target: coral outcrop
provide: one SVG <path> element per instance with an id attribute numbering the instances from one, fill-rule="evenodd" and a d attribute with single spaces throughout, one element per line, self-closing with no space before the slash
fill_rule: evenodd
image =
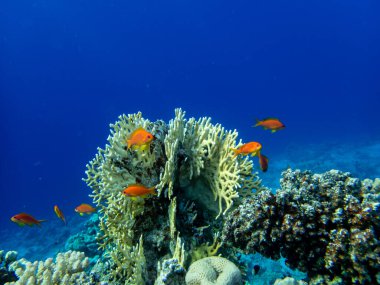
<path id="1" fill-rule="evenodd" d="M 239 205 L 245 197 L 252 195 L 252 190 L 262 190 L 262 185 L 253 170 L 252 161 L 248 158 L 234 157 L 231 148 L 236 148 L 241 143 L 237 141 L 237 131 L 228 131 L 218 124 L 212 124 L 210 118 L 186 119 L 185 114 L 181 109 L 176 109 L 175 118 L 167 124 L 162 121 L 152 122 L 143 118 L 141 113 L 120 116 L 118 121 L 111 125 L 111 132 L 105 149 L 99 149 L 95 157 L 87 166 L 85 182 L 92 188 L 92 197 L 99 210 L 100 220 L 99 225 L 100 229 L 99 246 L 105 251 L 111 265 L 108 281 L 124 284 L 153 284 L 157 276 L 163 280 L 174 273 L 181 273 L 181 268 L 185 268 L 190 261 L 190 252 L 212 242 L 215 234 L 221 230 L 223 217 L 230 209 Z M 131 133 L 141 126 L 154 135 L 155 139 L 145 151 L 128 148 L 126 142 Z M 148 187 L 155 186 L 158 194 L 153 197 L 132 199 L 123 195 L 122 190 L 131 184 L 139 183 Z M 180 266 L 176 266 L 173 272 L 167 269 L 167 264 L 173 264 L 175 258 Z"/>
<path id="2" fill-rule="evenodd" d="M 54 284 L 65 284 L 69 285 L 84 284 L 92 284 L 91 279 L 85 271 L 89 264 L 88 258 L 81 252 L 70 251 L 63 253 L 59 253 L 55 259 L 49 258 L 44 261 L 39 261 L 31 262 L 23 258 L 16 261 L 17 253 L 13 252 L 9 252 L 6 254 L 12 253 L 12 258 L 5 258 L 6 272 L 8 272 L 8 276 L 13 275 L 12 280 L 6 280 L 5 285 L 22 285 L 26 284 L 30 285 L 37 284 L 45 285 Z"/>
<path id="3" fill-rule="evenodd" d="M 97 214 L 93 214 L 89 220 L 85 222 L 83 230 L 76 234 L 70 236 L 66 242 L 65 247 L 66 252 L 70 250 L 75 251 L 83 252 L 87 257 L 92 258 L 94 262 L 101 255 L 101 251 L 98 248 L 97 240 L 96 239 L 99 228 L 98 226 L 99 220 Z"/>
<path id="4" fill-rule="evenodd" d="M 303 172 L 289 169 L 282 173 L 281 188 L 274 194 L 269 191 L 261 191 L 254 199 L 249 198 L 229 215 L 224 226 L 222 240 L 251 253 L 258 252 L 268 257 L 277 259 L 281 256 L 287 259 L 287 264 L 308 273 L 311 279 L 309 284 L 377 284 L 380 270 L 380 243 L 378 238 L 380 231 L 379 207 L 380 203 L 380 180 L 361 180 L 351 177 L 349 173 L 332 170 L 322 174 L 314 174 L 309 171 Z"/>
<path id="5" fill-rule="evenodd" d="M 17 280 L 17 276 L 15 275 L 14 271 L 9 270 L 9 265 L 13 262 L 17 260 L 17 255 L 19 254 L 15 251 L 11 251 L 5 252 L 4 250 L 0 250 L 0 284 L 4 284 L 8 282 L 16 281 Z"/>
<path id="6" fill-rule="evenodd" d="M 226 285 L 240 285 L 242 282 L 242 278 L 241 273 L 237 266 L 229 260 L 222 257 L 215 257 L 208 257 L 204 258 L 192 263 L 186 275 L 186 285 L 201 285 L 205 284 Z"/>

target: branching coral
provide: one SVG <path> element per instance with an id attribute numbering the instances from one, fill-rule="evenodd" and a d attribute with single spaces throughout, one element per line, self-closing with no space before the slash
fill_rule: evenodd
<path id="1" fill-rule="evenodd" d="M 100 240 L 100 247 L 105 250 L 115 265 L 111 275 L 113 280 L 125 280 L 126 284 L 134 284 L 127 280 L 136 279 L 137 262 L 131 257 L 139 255 L 135 252 L 143 246 L 134 246 L 137 242 L 134 227 L 137 219 L 144 212 L 144 199 L 127 199 L 122 195 L 121 191 L 130 184 L 139 183 L 149 186 L 157 185 L 159 179 L 160 171 L 163 166 L 160 160 L 163 156 L 161 139 L 165 132 L 165 125 L 160 121 L 154 124 L 142 118 L 141 113 L 127 116 L 120 116 L 118 121 L 111 126 L 111 134 L 108 138 L 109 143 L 104 150 L 100 149 L 98 154 L 87 166 L 85 182 L 94 190 L 92 196 L 99 209 L 100 215 L 100 229 L 102 233 Z M 139 127 L 143 127 L 155 134 L 156 139 L 147 151 L 141 152 L 127 149 L 126 140 L 131 133 Z M 138 243 L 142 245 L 142 240 Z"/>
<path id="2" fill-rule="evenodd" d="M 179 233 L 177 227 L 181 227 L 182 252 L 186 243 L 189 249 L 203 243 L 212 235 L 213 231 L 220 229 L 221 223 L 212 220 L 226 213 L 232 206 L 241 204 L 241 197 L 252 195 L 252 191 L 261 189 L 260 182 L 253 170 L 252 162 L 247 158 L 234 158 L 231 149 L 236 147 L 237 131 L 227 131 L 219 124 L 213 125 L 210 118 L 185 120 L 185 114 L 181 109 L 177 109 L 173 120 L 167 125 L 163 121 L 151 122 L 142 118 L 141 113 L 120 116 L 118 121 L 111 126 L 111 132 L 105 149 L 99 149 L 97 155 L 87 166 L 85 182 L 93 189 L 92 197 L 99 210 L 100 218 L 100 246 L 111 260 L 110 280 L 126 284 L 134 284 L 137 274 L 146 274 L 145 281 L 149 285 L 157 274 L 156 261 L 168 260 L 171 256 L 175 259 Z M 126 140 L 137 127 L 143 127 L 154 135 L 155 139 L 147 150 L 143 151 L 127 148 Z M 130 199 L 121 193 L 124 188 L 133 183 L 140 183 L 147 186 L 156 186 L 157 195 L 146 199 L 142 198 Z M 137 268 L 136 259 L 138 255 L 142 263 L 142 257 L 135 252 L 142 249 L 142 241 L 148 245 L 144 250 L 146 272 Z M 208 234 L 193 242 L 194 234 L 205 227 L 209 227 Z M 186 256 L 182 254 L 180 264 L 184 265 Z M 182 205 L 192 205 L 190 210 Z"/>
<path id="3" fill-rule="evenodd" d="M 266 256 L 277 259 L 281 255 L 286 258 L 288 264 L 308 273 L 312 284 L 376 284 L 380 269 L 380 244 L 378 237 L 380 230 L 379 208 L 380 196 L 379 180 L 360 180 L 352 177 L 348 174 L 333 170 L 322 174 L 313 174 L 309 172 L 293 171 L 289 169 L 284 172 L 281 181 L 281 188 L 275 195 L 267 191 L 263 191 L 254 199 L 248 199 L 229 215 L 223 230 L 223 240 L 250 252 L 258 252 Z"/>
<path id="4" fill-rule="evenodd" d="M 81 284 L 91 284 L 91 278 L 85 273 L 85 269 L 89 266 L 89 259 L 81 252 L 69 251 L 67 252 L 58 254 L 55 261 L 51 258 L 44 261 L 36 261 L 32 263 L 23 258 L 12 263 L 8 267 L 9 271 L 14 271 L 18 279 L 17 281 L 4 283 L 8 285 L 39 284 L 43 285 L 56 284 L 74 284 L 72 285 Z"/>
<path id="5" fill-rule="evenodd" d="M 168 134 L 165 140 L 165 148 L 168 159 L 165 167 L 165 171 L 161 178 L 160 187 L 168 184 L 169 196 L 172 196 L 172 188 L 174 182 L 178 183 L 181 188 L 188 188 L 185 194 L 191 199 L 194 199 L 209 205 L 214 203 L 208 200 L 210 194 L 212 194 L 212 199 L 217 201 L 217 217 L 227 212 L 238 198 L 240 192 L 245 196 L 250 195 L 253 190 L 258 190 L 262 189 L 260 182 L 257 177 L 253 172 L 252 162 L 247 158 L 240 158 L 234 159 L 231 149 L 236 147 L 237 131 L 227 131 L 219 124 L 211 124 L 211 118 L 204 117 L 197 120 L 193 118 L 186 120 L 184 112 L 177 108 L 176 113 L 176 118 L 170 122 Z M 193 187 L 199 180 L 203 180 L 203 188 L 199 183 Z"/>

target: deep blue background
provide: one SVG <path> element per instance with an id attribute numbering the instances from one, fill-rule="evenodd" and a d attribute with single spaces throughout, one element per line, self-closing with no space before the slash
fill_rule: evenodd
<path id="1" fill-rule="evenodd" d="M 89 201 L 89 190 L 81 179 L 84 175 L 85 165 L 95 155 L 97 146 L 104 147 L 108 133 L 108 124 L 115 121 L 119 114 L 141 111 L 150 120 L 173 118 L 174 107 L 182 107 L 189 116 L 210 116 L 230 129 L 237 128 L 243 140 L 260 140 L 273 160 L 287 144 L 320 143 L 331 141 L 351 141 L 375 139 L 379 138 L 380 68 L 380 21 L 378 0 L 259 1 L 185 0 L 181 1 L 77 0 L 1 0 L 0 5 L 0 164 L 0 226 L 12 226 L 8 217 L 22 211 L 30 212 L 38 218 L 53 218 L 52 206 L 57 203 L 67 213 L 80 203 Z M 276 115 L 286 123 L 287 129 L 274 135 L 251 127 L 255 119 Z"/>

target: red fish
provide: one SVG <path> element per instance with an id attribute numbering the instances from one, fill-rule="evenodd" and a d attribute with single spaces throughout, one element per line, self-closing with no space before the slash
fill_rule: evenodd
<path id="1" fill-rule="evenodd" d="M 132 132 L 127 140 L 127 147 L 130 148 L 133 146 L 140 148 L 143 150 L 147 147 L 148 147 L 150 143 L 154 138 L 153 134 L 150 133 L 143 128 L 141 127 L 139 127 L 139 128 Z"/>
<path id="2" fill-rule="evenodd" d="M 266 172 L 268 168 L 269 159 L 264 155 L 260 153 L 258 154 L 260 167 L 263 172 Z"/>
<path id="3" fill-rule="evenodd" d="M 244 144 L 237 149 L 232 149 L 234 152 L 234 157 L 235 157 L 240 154 L 242 155 L 246 155 L 250 154 L 253 156 L 257 155 L 260 151 L 262 147 L 262 146 L 260 143 L 256 142 L 251 142 Z"/>
<path id="4" fill-rule="evenodd" d="M 256 126 L 255 124 L 254 127 L 261 126 L 266 130 L 269 129 L 273 133 L 277 131 L 285 128 L 285 126 L 279 119 L 275 118 L 268 118 L 261 120 L 257 120 Z"/>
<path id="5" fill-rule="evenodd" d="M 61 219 L 64 223 L 66 226 L 66 221 L 64 216 L 62 212 L 56 204 L 54 207 L 54 212 L 56 213 L 57 217 Z"/>
<path id="6" fill-rule="evenodd" d="M 47 220 L 38 220 L 36 219 L 32 216 L 28 214 L 24 213 L 20 213 L 16 215 L 15 214 L 12 218 L 11 216 L 11 220 L 20 226 L 24 226 L 26 225 L 31 226 L 38 225 L 36 226 L 40 226 L 41 222 L 45 222 Z"/>
<path id="7" fill-rule="evenodd" d="M 155 187 L 150 187 L 150 188 L 143 186 L 145 185 L 137 184 L 134 184 L 130 185 L 126 188 L 123 190 L 123 194 L 130 197 L 143 197 L 143 198 L 150 194 L 155 194 Z"/>
<path id="8" fill-rule="evenodd" d="M 85 214 L 89 215 L 97 211 L 96 210 L 96 209 L 90 205 L 88 204 L 82 204 L 78 206 L 74 210 L 82 216 Z"/>

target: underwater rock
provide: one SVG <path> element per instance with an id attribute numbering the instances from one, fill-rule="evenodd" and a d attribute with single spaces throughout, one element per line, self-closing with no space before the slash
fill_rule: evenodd
<path id="1" fill-rule="evenodd" d="M 191 264 L 188 271 L 186 275 L 186 285 L 200 285 L 204 284 L 227 285 L 240 285 L 242 282 L 242 278 L 241 273 L 237 266 L 226 258 L 214 256 L 215 257 L 207 257 L 199 260 Z"/>
<path id="2" fill-rule="evenodd" d="M 222 240 L 249 253 L 259 252 L 265 256 L 276 259 L 282 256 L 287 259 L 287 264 L 292 267 L 308 273 L 311 279 L 311 284 L 320 284 L 315 280 L 322 280 L 327 283 L 339 277 L 344 284 L 376 284 L 376 275 L 380 270 L 380 243 L 377 236 L 380 231 L 379 209 L 380 201 L 380 193 L 379 180 L 361 180 L 351 177 L 349 173 L 332 170 L 322 174 L 314 174 L 309 171 L 304 172 L 288 169 L 282 173 L 281 188 L 274 194 L 268 191 L 262 191 L 253 198 L 249 198 L 229 215 L 224 226 Z"/>
<path id="3" fill-rule="evenodd" d="M 99 218 L 97 214 L 93 214 L 89 220 L 85 222 L 84 228 L 81 232 L 76 234 L 69 237 L 65 245 L 65 250 L 69 251 L 68 250 L 84 252 L 85 255 L 90 258 L 98 256 L 102 253 L 98 248 L 97 240 L 96 239 L 99 229 L 98 222 L 99 224 Z"/>
<path id="4" fill-rule="evenodd" d="M 244 280 L 246 284 L 263 285 L 273 284 L 277 279 L 281 279 L 287 277 L 291 277 L 297 280 L 303 280 L 307 278 L 306 274 L 297 270 L 293 270 L 286 266 L 285 262 L 285 258 L 281 258 L 276 261 L 265 257 L 257 253 L 247 255 L 239 253 L 238 256 L 238 262 L 244 275 Z"/>

